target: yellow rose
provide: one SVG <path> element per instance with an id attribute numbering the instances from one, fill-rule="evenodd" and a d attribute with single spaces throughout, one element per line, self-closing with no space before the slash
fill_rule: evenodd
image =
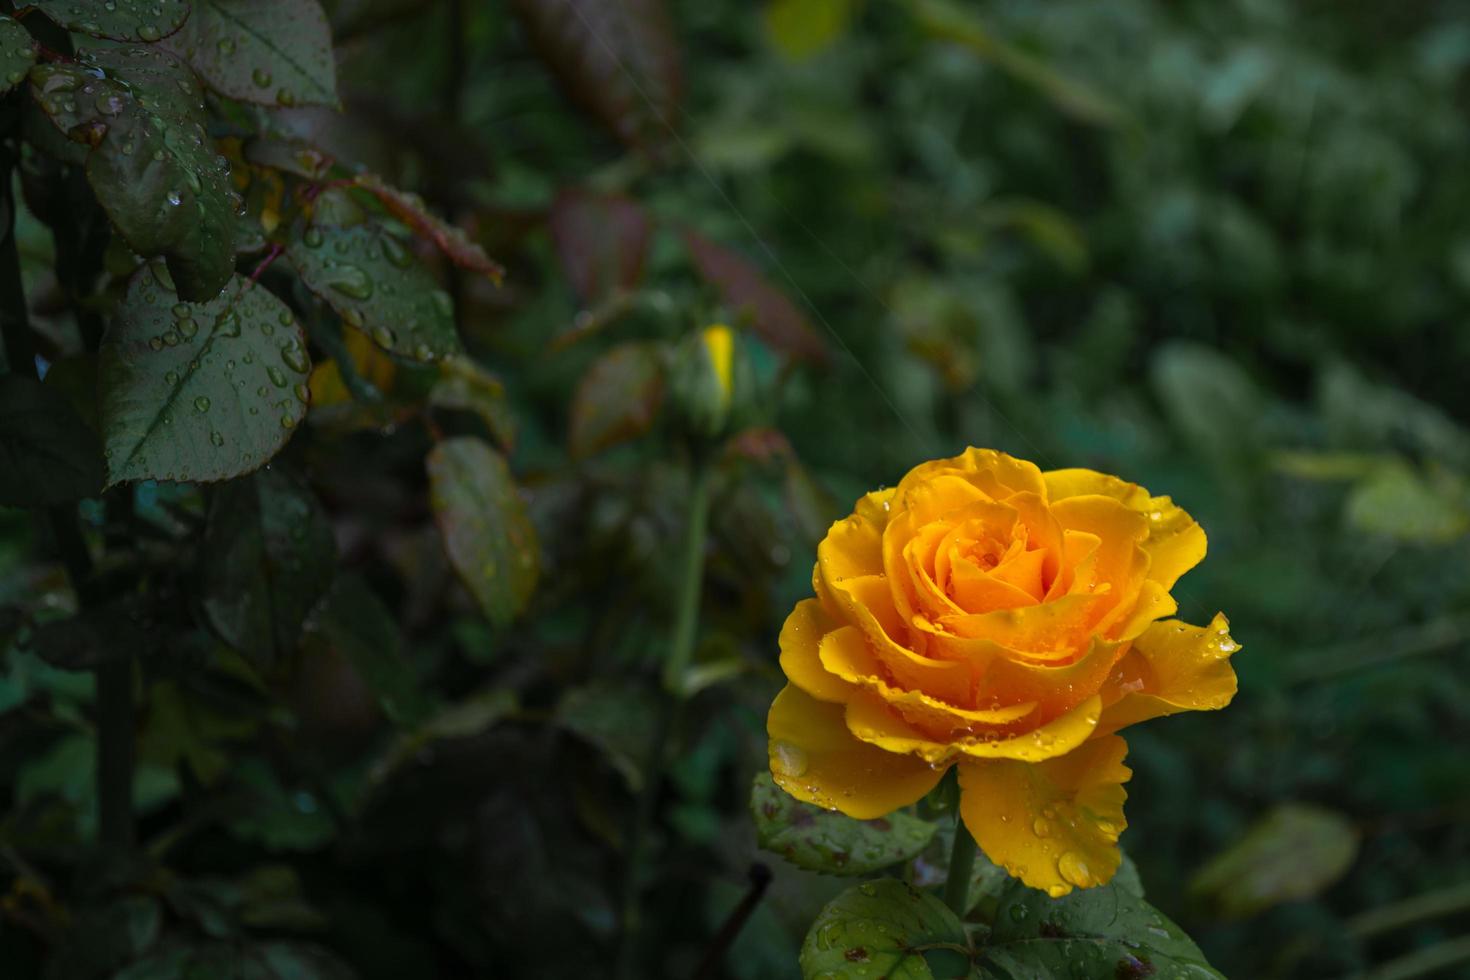
<path id="1" fill-rule="evenodd" d="M 1237 649 L 1220 614 L 1205 628 L 1167 618 L 1178 610 L 1169 590 L 1206 552 L 1201 526 L 1171 501 L 1117 478 L 1081 468 L 1042 472 L 1033 464 L 992 450 L 972 449 L 957 457 L 920 464 L 894 488 L 864 495 L 852 515 L 834 524 L 818 548 L 813 598 L 799 602 L 782 629 L 780 662 L 788 682 L 768 713 L 771 774 L 787 793 L 861 819 L 877 817 L 914 802 L 933 788 L 951 765 L 959 766 L 960 815 L 984 853 L 1026 883 L 1056 896 L 1109 881 L 1119 866 L 1127 747 L 1116 732 L 1127 725 L 1174 712 L 1221 708 L 1233 698 L 1237 682 L 1227 657 Z"/>

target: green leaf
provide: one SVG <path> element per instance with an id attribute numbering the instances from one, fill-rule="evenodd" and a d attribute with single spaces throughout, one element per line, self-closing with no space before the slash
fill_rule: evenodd
<path id="1" fill-rule="evenodd" d="M 184 0 L 30 0 L 29 4 L 69 30 L 112 40 L 151 43 L 177 32 L 190 15 L 190 5 Z"/>
<path id="2" fill-rule="evenodd" d="M 809 980 L 862 980 L 884 976 L 890 980 L 947 980 L 971 976 L 969 940 L 961 923 L 939 899 L 895 879 L 883 879 L 849 888 L 821 910 L 806 937 L 799 957 L 803 976 Z"/>
<path id="3" fill-rule="evenodd" d="M 272 105 L 290 106 L 300 104 L 337 106 L 339 102 L 330 26 L 318 0 L 194 0 L 195 10 L 174 44 L 211 89 L 236 100 Z"/>
<path id="4" fill-rule="evenodd" d="M 109 484 L 148 479 L 210 481 L 234 477 L 263 465 L 280 450 L 306 412 L 308 361 L 304 337 L 290 310 L 266 289 L 235 276 L 226 291 L 204 304 L 180 303 L 164 270 L 155 264 L 138 271 L 101 345 L 99 367 L 102 425 Z"/>
<path id="5" fill-rule="evenodd" d="M 1383 464 L 1354 487 L 1347 500 L 1346 518 L 1349 525 L 1356 529 L 1386 536 L 1402 541 L 1426 544 L 1446 544 L 1462 537 L 1470 528 L 1470 494 L 1463 481 L 1444 473 L 1421 475 L 1402 462 L 1390 461 Z"/>
<path id="6" fill-rule="evenodd" d="M 409 228 L 418 236 L 434 244 L 445 257 L 456 266 L 483 276 L 498 284 L 504 275 L 504 269 L 487 255 L 480 246 L 470 239 L 463 230 L 432 213 L 420 196 L 389 186 L 373 173 L 363 173 L 354 178 L 353 185 L 375 196 L 387 211 Z"/>
<path id="7" fill-rule="evenodd" d="M 363 332 L 385 350 L 424 362 L 460 352 L 460 345 L 454 324 L 452 299 L 440 289 L 406 244 L 377 226 L 365 225 L 346 227 L 312 225 L 288 246 L 286 255 L 308 288 L 329 304 L 347 324 Z"/>
<path id="8" fill-rule="evenodd" d="M 798 801 L 776 786 L 768 771 L 756 775 L 749 800 L 760 846 L 807 870 L 836 875 L 863 875 L 910 859 L 921 853 L 935 835 L 936 825 L 900 811 L 876 820 L 859 820 Z"/>
<path id="9" fill-rule="evenodd" d="M 103 483 L 102 447 L 95 433 L 85 424 L 61 391 L 16 372 L 0 376 L 0 506 L 39 507 L 98 495 Z"/>
<path id="10" fill-rule="evenodd" d="M 775 45 L 785 57 L 797 61 L 809 58 L 831 45 L 847 30 L 853 11 L 853 0 L 769 0 L 764 9 L 765 26 Z"/>
<path id="11" fill-rule="evenodd" d="M 1358 834 L 1351 821 L 1337 812 L 1305 804 L 1287 804 L 1276 807 L 1252 827 L 1243 839 L 1208 863 L 1191 881 L 1191 892 L 1208 897 L 1228 917 L 1244 917 L 1281 903 L 1314 897 L 1345 875 L 1358 851 Z"/>
<path id="12" fill-rule="evenodd" d="M 624 779 L 631 790 L 637 792 L 643 785 L 643 769 L 654 732 L 659 708 L 653 696 L 644 688 L 604 683 L 595 683 L 566 692 L 554 713 L 557 723 L 599 749 Z"/>
<path id="13" fill-rule="evenodd" d="M 338 577 L 315 615 L 315 631 L 344 655 L 375 696 L 387 716 L 398 725 L 419 725 L 429 714 L 430 706 L 421 688 L 417 674 L 404 653 L 402 638 L 394 615 L 361 576 L 354 573 Z"/>
<path id="14" fill-rule="evenodd" d="M 1168 416 L 1191 449 L 1216 461 L 1228 464 L 1251 454 L 1255 447 L 1264 396 L 1236 361 L 1205 345 L 1175 340 L 1165 345 L 1155 354 L 1151 366 L 1151 380 Z"/>
<path id="15" fill-rule="evenodd" d="M 457 437 L 440 442 L 427 457 L 431 502 L 450 562 L 487 617 L 498 626 L 505 626 L 524 609 L 538 578 L 539 552 L 535 532 L 504 459 L 484 441 L 470 437 Z"/>
<path id="16" fill-rule="evenodd" d="M 231 183 L 229 161 L 217 152 L 206 131 L 207 118 L 197 81 L 189 70 L 169 54 L 155 48 L 115 48 L 79 53 L 77 62 L 41 64 L 30 73 L 35 99 L 62 133 L 91 148 L 86 158 L 86 174 L 100 204 L 133 251 L 145 257 L 165 256 L 181 297 L 194 303 L 214 299 L 232 275 L 240 197 Z"/>
<path id="17" fill-rule="evenodd" d="M 439 741 L 466 738 L 481 734 L 517 708 L 515 692 L 502 688 L 493 688 L 478 693 L 440 710 L 414 731 L 401 735 L 393 745 L 372 767 L 368 779 L 370 788 L 378 787 L 419 756 L 422 751 Z"/>
<path id="18" fill-rule="evenodd" d="M 628 147 L 655 150 L 668 145 L 670 127 L 677 124 L 682 93 L 680 56 L 665 0 L 516 0 L 511 4 L 520 17 L 530 40 L 570 98 L 605 125 Z"/>
<path id="19" fill-rule="evenodd" d="M 600 356 L 582 377 L 572 398 L 569 446 L 572 456 L 585 457 L 642 435 L 654 424 L 664 399 L 664 371 L 657 350 L 649 344 L 631 343 L 617 346 Z"/>
<path id="20" fill-rule="evenodd" d="M 31 35 L 13 18 L 0 15 L 0 93 L 6 92 L 23 82 L 36 58 L 36 47 Z"/>
<path id="21" fill-rule="evenodd" d="M 1209 967 L 1198 947 L 1172 922 L 1128 889 L 1114 885 L 1077 890 L 1057 900 L 1015 881 L 1001 897 L 990 934 L 978 953 L 979 975 L 986 980 L 1011 980 L 1034 977 L 1073 977 L 1142 978 L 1152 976 L 1221 980 L 1221 975 Z"/>
<path id="22" fill-rule="evenodd" d="M 442 360 L 440 375 L 429 392 L 429 403 L 437 408 L 472 412 L 480 418 L 498 445 L 507 450 L 513 447 L 515 439 L 515 424 L 507 401 L 505 389 L 501 382 L 469 357 L 455 356 Z"/>
<path id="23" fill-rule="evenodd" d="M 262 667 L 279 662 L 294 652 L 303 622 L 329 583 L 336 558 L 336 547 L 331 524 L 315 495 L 306 486 L 277 467 L 225 484 L 216 490 L 211 502 L 202 555 L 202 606 L 209 623 L 222 638 Z"/>

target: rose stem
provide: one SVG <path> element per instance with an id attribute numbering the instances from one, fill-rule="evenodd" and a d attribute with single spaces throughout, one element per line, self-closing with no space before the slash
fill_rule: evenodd
<path id="1" fill-rule="evenodd" d="M 969 886 L 976 857 L 977 848 L 972 836 L 957 812 L 954 839 L 944 891 L 944 901 L 962 921 L 967 913 Z"/>
<path id="2" fill-rule="evenodd" d="M 639 915 L 638 898 L 646 855 L 647 831 L 652 820 L 663 778 L 667 744 L 686 696 L 686 675 L 693 652 L 703 580 L 705 542 L 709 503 L 710 466 L 698 459 L 693 465 L 680 589 L 669 653 L 662 674 L 663 698 L 643 774 L 643 784 L 639 794 L 628 839 L 628 856 L 622 884 L 621 933 L 615 976 L 622 979 L 634 976 Z"/>

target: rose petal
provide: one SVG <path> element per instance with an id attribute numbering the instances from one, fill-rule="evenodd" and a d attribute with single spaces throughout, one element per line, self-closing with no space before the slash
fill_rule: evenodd
<path id="1" fill-rule="evenodd" d="M 1095 739 L 1065 755 L 1038 763 L 964 760 L 959 763 L 960 812 L 965 825 L 987 856 L 1027 884 L 1060 898 L 1076 887 L 1091 887 L 1109 882 L 1122 862 L 1117 840 L 1126 825 L 1123 810 L 1130 771 L 1123 763 L 1127 744 L 1116 735 Z"/>
<path id="2" fill-rule="evenodd" d="M 1231 701 L 1237 689 L 1237 680 L 1228 658 L 1240 647 L 1229 635 L 1227 618 L 1218 613 L 1208 627 L 1193 626 L 1174 619 L 1153 624 L 1133 643 L 1130 652 L 1120 660 L 1102 691 L 1105 707 L 1097 729 L 1107 734 L 1137 722 L 1184 711 L 1221 709 Z"/>
<path id="3" fill-rule="evenodd" d="M 780 665 L 787 679 L 813 697 L 827 702 L 843 702 L 851 695 L 851 685 L 828 672 L 822 665 L 819 655 L 819 648 L 823 637 L 836 627 L 815 598 L 798 602 L 784 624 L 779 637 Z"/>
<path id="4" fill-rule="evenodd" d="M 945 769 L 935 769 L 913 756 L 894 754 L 854 738 L 844 724 L 844 708 L 813 699 L 789 684 L 777 695 L 768 715 L 769 759 L 772 775 L 777 784 L 800 800 L 840 811 L 857 819 L 875 819 L 916 801 L 934 788 Z"/>
<path id="5" fill-rule="evenodd" d="M 972 737 L 936 740 L 905 720 L 879 696 L 860 690 L 848 703 L 846 717 L 848 727 L 857 738 L 892 752 L 915 754 L 935 765 L 944 764 L 961 755 L 979 758 L 998 758 L 1038 761 L 1066 753 L 1085 742 L 1096 726 L 1101 700 L 1095 695 L 1071 711 L 1036 729 L 1003 737 Z"/>

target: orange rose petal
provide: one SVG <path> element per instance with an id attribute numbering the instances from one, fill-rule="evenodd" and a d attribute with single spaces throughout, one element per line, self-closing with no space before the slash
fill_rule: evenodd
<path id="1" fill-rule="evenodd" d="M 998 656 L 991 660 L 979 683 L 978 694 L 981 699 L 992 699 L 1001 703 L 1039 702 L 1050 712 L 1070 709 L 1092 693 L 1098 691 L 1109 676 L 1124 651 L 1125 644 L 1093 637 L 1084 655 L 1069 663 L 1060 665 L 1025 661 L 1015 656 Z"/>
<path id="2" fill-rule="evenodd" d="M 846 579 L 863 575 L 881 574 L 883 570 L 881 548 L 882 526 L 867 518 L 854 514 L 831 525 L 826 536 L 818 546 L 818 566 L 827 585 L 834 585 Z"/>
<path id="3" fill-rule="evenodd" d="M 1127 744 L 1116 735 L 1093 740 L 1063 756 L 1036 763 L 1005 760 L 989 761 L 964 760 L 959 763 L 960 813 L 965 825 L 986 855 L 1029 886 L 1059 897 L 1076 888 L 1107 884 L 1122 863 L 1117 841 L 1126 824 L 1123 808 L 1130 771 L 1123 763 Z"/>
<path id="4" fill-rule="evenodd" d="M 1096 568 L 1102 541 L 1097 535 L 1074 529 L 1067 529 L 1063 531 L 1062 564 L 1060 572 L 1047 591 L 1045 599 L 1050 600 L 1073 591 L 1088 591 L 1088 587 L 1096 584 Z"/>
<path id="5" fill-rule="evenodd" d="M 1000 737 L 989 735 L 943 739 L 935 738 L 905 719 L 880 696 L 859 690 L 848 703 L 846 717 L 848 727 L 857 738 L 893 752 L 914 754 L 935 765 L 945 764 L 962 754 L 973 757 L 1039 761 L 1069 752 L 1086 741 L 1097 723 L 1101 700 L 1096 696 L 1043 726 L 1023 733 Z"/>
<path id="6" fill-rule="evenodd" d="M 880 576 L 864 576 L 846 581 L 831 593 L 843 620 L 858 627 L 866 637 L 894 682 L 905 687 L 923 691 L 937 698 L 954 703 L 964 703 L 972 696 L 974 669 L 968 661 L 957 659 L 932 659 L 912 649 L 898 638 L 908 636 L 909 632 L 897 618 L 886 579 Z"/>
<path id="7" fill-rule="evenodd" d="M 1064 528 L 1087 532 L 1097 536 L 1101 542 L 1098 550 L 1096 581 L 1114 583 L 1117 589 L 1129 576 L 1139 544 L 1148 536 L 1148 522 L 1145 516 L 1108 497 L 1091 495 L 1066 498 L 1053 505 L 1053 512 Z"/>
<path id="8" fill-rule="evenodd" d="M 818 701 L 789 684 L 777 695 L 768 714 L 769 762 L 774 781 L 794 797 L 860 819 L 874 819 L 917 801 L 937 785 L 944 769 L 934 769 L 913 756 L 893 754 L 854 738 L 845 725 L 843 707 Z"/>
<path id="9" fill-rule="evenodd" d="M 991 710 L 973 710 L 942 700 L 909 686 L 892 686 L 882 675 L 882 669 L 862 632 L 854 627 L 843 627 L 823 636 L 819 653 L 824 670 L 850 684 L 862 686 L 876 693 L 907 721 L 937 737 L 948 737 L 957 732 L 976 734 L 976 728 L 987 728 L 994 732 L 1000 726 L 1013 724 L 1031 714 L 1036 705 L 1015 705 Z"/>
<path id="10" fill-rule="evenodd" d="M 954 596 L 954 608 L 946 615 L 966 615 L 960 607 L 977 613 L 1037 605 L 1037 598 L 1024 587 L 1001 577 L 999 565 L 993 572 L 984 571 L 967 559 L 956 559 L 951 564 L 951 590 Z M 1029 562 L 1036 583 L 1040 581 L 1041 564 L 1039 560 Z M 1024 580 L 1029 569 L 1011 569 L 1010 575 Z M 1007 565 L 1017 565 L 1016 560 Z"/>
<path id="11" fill-rule="evenodd" d="M 1218 709 L 1228 705 L 1237 691 L 1237 679 L 1228 658 L 1240 647 L 1229 635 L 1227 618 L 1218 613 L 1207 627 L 1192 626 L 1175 619 L 1154 623 L 1134 642 L 1128 654 L 1120 660 L 1102 691 L 1105 707 L 1097 730 L 1107 734 L 1144 720 L 1185 711 Z"/>
<path id="12" fill-rule="evenodd" d="M 1084 468 L 1068 468 L 1044 472 L 1043 477 L 1049 500 L 1053 503 L 1071 497 L 1091 495 L 1107 496 L 1119 501 L 1134 510 L 1142 510 L 1149 498 L 1148 492 L 1140 486 L 1111 475 Z"/>
<path id="13" fill-rule="evenodd" d="M 937 624 L 943 631 L 964 638 L 981 638 L 1037 658 L 1070 659 L 1085 644 L 1096 613 L 1109 599 L 1105 594 L 1074 594 L 1045 603 L 976 614 L 943 617 Z"/>
<path id="14" fill-rule="evenodd" d="M 780 665 L 788 680 L 813 697 L 823 701 L 843 702 L 851 695 L 851 686 L 845 681 L 828 672 L 821 663 L 819 651 L 823 636 L 829 633 L 835 625 L 816 599 L 808 599 L 798 602 L 786 620 L 779 637 Z"/>
<path id="15" fill-rule="evenodd" d="M 999 500 L 1017 492 L 1045 493 L 1045 484 L 1040 470 L 1034 464 L 997 451 L 972 447 L 959 456 L 923 463 L 913 468 L 900 482 L 898 488 L 901 494 L 910 487 L 928 482 L 941 475 L 959 475 L 993 499 Z"/>
<path id="16" fill-rule="evenodd" d="M 1121 640 L 1135 639 L 1155 621 L 1174 614 L 1178 610 L 1177 603 L 1169 592 L 1155 581 L 1149 579 L 1139 584 L 1135 600 L 1121 604 L 1096 624 L 1098 634 Z"/>
<path id="17" fill-rule="evenodd" d="M 923 529 L 904 546 L 898 569 L 887 568 L 891 581 L 903 583 L 911 604 L 905 610 L 901 595 L 895 593 L 895 602 L 901 614 L 908 613 L 906 618 L 921 610 L 930 616 L 962 611 L 947 594 L 939 576 L 941 565 L 938 552 L 941 544 L 948 535 L 948 529 L 943 524 L 931 524 Z M 942 552 L 947 557 L 949 552 Z"/>
<path id="18" fill-rule="evenodd" d="M 1016 588 L 1028 596 L 1034 605 L 1044 594 L 1043 583 L 1047 573 L 1048 565 L 1059 563 L 1059 556 L 1040 550 L 1023 550 L 998 564 L 989 574 L 992 578 Z"/>
<path id="19" fill-rule="evenodd" d="M 1207 539 L 1203 528 L 1186 512 L 1175 505 L 1169 497 L 1162 496 L 1150 499 L 1146 513 L 1150 522 L 1150 536 L 1143 546 L 1152 559 L 1149 577 L 1165 588 L 1170 590 L 1181 576 L 1204 559 L 1207 549 Z"/>

